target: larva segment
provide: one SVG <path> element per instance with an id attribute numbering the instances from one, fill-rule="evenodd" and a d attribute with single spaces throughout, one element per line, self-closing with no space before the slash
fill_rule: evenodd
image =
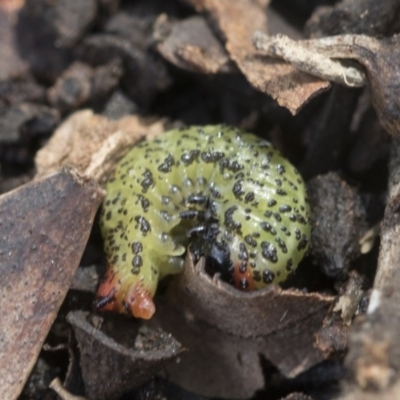
<path id="1" fill-rule="evenodd" d="M 166 275 L 181 272 L 184 253 L 189 243 L 188 232 L 194 233 L 199 255 L 207 257 L 218 265 L 221 259 L 221 249 L 228 250 L 228 265 L 221 266 L 225 276 L 231 274 L 232 278 L 228 278 L 236 287 L 246 290 L 258 289 L 270 284 L 284 281 L 289 273 L 295 269 L 307 249 L 310 227 L 308 220 L 308 208 L 303 181 L 294 167 L 267 142 L 253 135 L 223 126 L 207 126 L 167 132 L 156 140 L 139 144 L 122 159 L 107 187 L 107 195 L 101 217 L 101 226 L 110 269 L 98 292 L 98 308 L 130 313 L 141 318 L 150 317 L 154 311 L 152 300 L 159 279 Z"/>

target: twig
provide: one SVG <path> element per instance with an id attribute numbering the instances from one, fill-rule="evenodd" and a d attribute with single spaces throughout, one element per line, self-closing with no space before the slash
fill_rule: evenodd
<path id="1" fill-rule="evenodd" d="M 332 81 L 346 86 L 355 87 L 361 87 L 365 85 L 367 81 L 365 74 L 361 66 L 345 63 L 334 58 L 345 58 L 349 59 L 349 51 L 355 40 L 359 35 L 345 35 L 313 40 L 295 41 L 284 35 L 268 36 L 260 32 L 255 32 L 253 38 L 253 43 L 256 49 L 264 51 L 269 55 L 282 58 L 296 68 L 302 71 L 326 80 Z"/>
<path id="2" fill-rule="evenodd" d="M 61 399 L 62 400 L 88 400 L 85 398 L 80 396 L 76 396 L 70 393 L 63 387 L 59 378 L 55 378 L 50 384 L 49 387 L 54 390 Z"/>

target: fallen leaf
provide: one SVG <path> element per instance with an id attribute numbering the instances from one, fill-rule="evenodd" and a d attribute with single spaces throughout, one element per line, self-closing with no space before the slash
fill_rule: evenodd
<path id="1" fill-rule="evenodd" d="M 41 349 L 42 345 L 51 326 L 57 315 L 58 310 L 69 288 L 83 253 L 97 209 L 105 195 L 94 181 L 80 177 L 74 170 L 66 169 L 44 179 L 29 183 L 0 197 L 0 272 L 3 280 L 0 299 L 0 371 L 0 399 L 17 399 Z"/>
<path id="2" fill-rule="evenodd" d="M 117 160 L 123 156 L 133 144 L 143 138 L 151 138 L 164 131 L 164 122 L 159 120 L 147 121 L 137 116 L 127 116 L 115 121 L 94 113 L 90 110 L 85 110 L 74 113 L 58 128 L 49 141 L 37 154 L 36 159 L 37 177 L 42 177 L 58 169 L 63 165 L 71 165 L 84 175 L 93 178 L 103 184 L 115 166 Z"/>
<path id="3" fill-rule="evenodd" d="M 296 114 L 304 104 L 314 96 L 330 88 L 330 83 L 298 71 L 289 65 L 270 57 L 264 55 L 253 48 L 252 38 L 255 31 L 267 32 L 267 15 L 264 8 L 258 3 L 248 0 L 237 0 L 233 2 L 229 0 L 203 0 L 197 2 L 197 9 L 208 12 L 219 28 L 226 41 L 225 45 L 228 52 L 239 68 L 253 86 L 259 90 L 268 94 L 282 106 L 287 108 L 292 114 Z"/>

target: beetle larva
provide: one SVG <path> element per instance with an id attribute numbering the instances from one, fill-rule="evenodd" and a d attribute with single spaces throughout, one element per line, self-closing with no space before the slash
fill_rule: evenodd
<path id="1" fill-rule="evenodd" d="M 159 280 L 166 275 L 181 272 L 183 264 L 183 256 L 189 243 L 194 240 L 197 253 L 209 259 L 215 270 L 239 288 L 250 290 L 281 282 L 297 267 L 307 249 L 310 233 L 309 212 L 304 183 L 296 169 L 268 142 L 254 135 L 224 126 L 206 126 L 170 131 L 151 141 L 141 142 L 122 159 L 107 186 L 107 194 L 101 215 L 101 226 L 109 266 L 106 276 L 100 286 L 97 297 L 97 308 L 132 313 L 135 317 L 150 318 L 156 310 L 152 300 Z"/>

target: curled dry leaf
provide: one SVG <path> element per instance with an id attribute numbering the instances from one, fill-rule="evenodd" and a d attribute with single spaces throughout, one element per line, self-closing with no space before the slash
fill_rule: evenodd
<path id="1" fill-rule="evenodd" d="M 63 165 L 70 165 L 76 168 L 83 174 L 93 178 L 100 182 L 104 182 L 115 165 L 115 161 L 124 155 L 134 143 L 143 138 L 151 138 L 160 133 L 165 129 L 162 121 L 147 121 L 136 116 L 127 116 L 115 121 L 111 121 L 102 116 L 94 114 L 91 110 L 84 110 L 75 113 L 71 116 L 58 128 L 49 141 L 37 154 L 36 159 L 37 177 L 42 177 L 58 169 Z"/>
<path id="2" fill-rule="evenodd" d="M 283 290 L 276 286 L 252 292 L 242 292 L 219 280 L 211 278 L 204 270 L 204 264 L 200 261 L 196 266 L 188 254 L 183 274 L 175 278 L 168 287 L 166 298 L 160 300 L 153 323 L 159 324 L 167 331 L 172 333 L 189 351 L 181 356 L 180 363 L 168 367 L 168 373 L 173 381 L 194 392 L 210 397 L 233 398 L 239 399 L 251 397 L 255 391 L 264 387 L 264 379 L 260 363 L 260 357 L 265 357 L 277 367 L 284 375 L 292 377 L 321 361 L 322 357 L 314 345 L 314 336 L 321 326 L 327 310 L 332 303 L 334 297 L 311 293 L 305 293 L 295 290 Z M 216 381 L 215 377 L 220 375 L 223 370 L 225 379 Z"/>
<path id="3" fill-rule="evenodd" d="M 337 35 L 339 36 L 328 37 L 302 42 L 298 46 L 306 46 L 320 55 L 325 57 L 317 57 L 318 69 L 323 70 L 326 57 L 338 59 L 357 60 L 366 70 L 366 74 L 368 78 L 371 94 L 371 99 L 381 124 L 392 136 L 400 136 L 400 125 L 399 121 L 400 109 L 400 103 L 398 94 L 400 89 L 400 36 L 396 35 L 391 38 L 385 38 L 380 40 L 364 35 Z M 301 67 L 302 70 L 313 74 L 316 66 L 304 59 L 300 59 L 296 61 L 296 67 Z M 335 72 L 329 79 L 334 81 L 338 78 Z M 287 52 L 287 56 L 296 58 L 296 53 L 291 56 Z M 344 80 L 348 81 L 348 75 Z"/>
<path id="4" fill-rule="evenodd" d="M 103 192 L 94 181 L 81 177 L 72 170 L 64 170 L 46 178 L 29 183 L 0 197 L 0 270 L 3 282 L 0 299 L 0 371 L 0 399 L 15 399 L 19 394 L 36 360 L 46 336 L 57 314 L 59 308 L 68 290 L 83 253 L 91 228 L 95 214 L 104 196 Z"/>
<path id="5" fill-rule="evenodd" d="M 303 105 L 315 95 L 329 88 L 330 83 L 298 71 L 288 64 L 266 56 L 255 50 L 252 44 L 252 37 L 255 30 L 265 31 L 267 27 L 267 16 L 265 9 L 267 2 L 263 1 L 241 0 L 192 0 L 188 2 L 199 11 L 206 11 L 213 23 L 216 23 L 222 38 L 225 42 L 225 47 L 229 55 L 249 82 L 257 89 L 268 94 L 282 106 L 288 108 L 291 113 L 296 114 Z"/>
<path id="6" fill-rule="evenodd" d="M 182 351 L 182 347 L 171 335 L 159 330 L 154 330 L 144 327 L 140 328 L 132 321 L 117 315 L 109 315 L 102 318 L 86 312 L 77 311 L 68 313 L 67 319 L 73 327 L 80 351 L 82 372 L 85 384 L 86 394 L 90 399 L 103 400 L 110 400 L 119 399 L 124 392 L 134 390 L 149 380 L 168 363 L 175 359 Z"/>

